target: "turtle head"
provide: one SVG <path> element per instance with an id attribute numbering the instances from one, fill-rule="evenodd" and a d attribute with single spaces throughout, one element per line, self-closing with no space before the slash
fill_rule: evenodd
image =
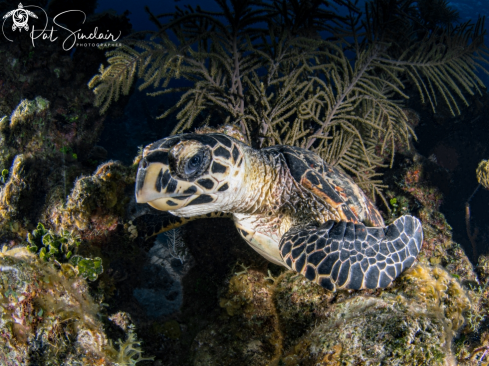
<path id="1" fill-rule="evenodd" d="M 199 215 L 217 211 L 225 211 L 233 207 L 233 202 L 240 196 L 241 184 L 244 174 L 243 153 L 245 145 L 234 139 L 223 134 L 183 134 L 160 140 L 146 147 L 139 165 L 136 182 L 136 199 L 138 203 L 147 203 L 158 210 L 169 211 L 178 215 Z"/>

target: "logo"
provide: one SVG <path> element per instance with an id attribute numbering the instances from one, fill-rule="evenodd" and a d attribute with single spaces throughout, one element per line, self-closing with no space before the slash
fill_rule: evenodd
<path id="1" fill-rule="evenodd" d="M 24 9 L 23 5 L 19 2 L 18 8 L 9 12 L 5 15 L 4 14 L 3 19 L 8 19 L 6 18 L 12 17 L 13 21 L 14 25 L 13 23 L 12 30 L 14 31 L 18 28 L 20 32 L 21 31 L 23 27 L 27 32 L 29 29 L 28 20 L 30 16 L 34 18 L 38 18 L 34 13 L 28 10 Z"/>
<path id="2" fill-rule="evenodd" d="M 113 43 L 118 40 L 121 34 L 115 35 L 108 31 L 105 32 L 99 31 L 96 26 L 91 33 L 83 33 L 81 29 L 75 30 L 71 30 L 66 26 L 60 25 L 64 23 L 62 20 L 64 14 L 78 12 L 83 18 L 82 25 L 86 20 L 86 14 L 80 10 L 67 10 L 57 15 L 50 20 L 45 11 L 40 7 L 35 5 L 31 5 L 24 7 L 20 2 L 18 8 L 8 12 L 3 17 L 2 32 L 7 41 L 14 42 L 5 34 L 4 25 L 7 19 L 11 17 L 13 22 L 12 30 L 21 32 L 23 29 L 29 32 L 33 48 L 37 39 L 54 42 L 58 39 L 59 31 L 64 29 L 63 35 L 68 34 L 61 44 L 65 51 L 69 51 L 74 47 L 91 47 L 118 46 Z M 30 29 L 28 23 L 30 17 L 38 19 L 36 14 L 25 8 L 37 8 L 44 13 L 44 26 L 37 29 L 33 23 Z M 49 28 L 50 23 L 54 24 Z"/>

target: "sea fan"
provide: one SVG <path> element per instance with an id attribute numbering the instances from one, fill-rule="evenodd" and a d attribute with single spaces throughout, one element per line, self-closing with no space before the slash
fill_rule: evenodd
<path id="1" fill-rule="evenodd" d="M 176 228 L 164 233 L 165 237 L 166 237 L 169 250 L 171 257 L 178 260 L 183 264 L 187 257 L 187 249 L 181 235 L 181 228 Z"/>

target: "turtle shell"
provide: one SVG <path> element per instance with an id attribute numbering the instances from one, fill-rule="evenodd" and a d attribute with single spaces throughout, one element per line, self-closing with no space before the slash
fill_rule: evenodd
<path id="1" fill-rule="evenodd" d="M 340 170 L 324 162 L 317 154 L 301 148 L 283 145 L 264 149 L 283 156 L 291 174 L 296 182 L 337 211 L 342 220 L 355 223 L 365 223 L 369 226 L 380 227 L 384 227 L 384 222 L 380 213 L 368 197 L 352 179 Z"/>

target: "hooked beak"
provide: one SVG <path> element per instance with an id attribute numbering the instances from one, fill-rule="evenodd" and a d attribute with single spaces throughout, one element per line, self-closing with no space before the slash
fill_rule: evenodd
<path id="1" fill-rule="evenodd" d="M 157 192 L 156 185 L 159 179 L 159 176 L 162 171 L 162 169 L 166 168 L 164 164 L 158 163 L 151 163 L 145 168 L 140 168 L 138 171 L 136 181 L 136 203 L 147 203 L 161 198 L 161 192 Z"/>
<path id="2" fill-rule="evenodd" d="M 136 203 L 146 203 L 157 210 L 168 211 L 177 210 L 187 205 L 195 196 L 191 195 L 197 191 L 195 190 L 186 194 L 170 193 L 166 191 L 167 186 L 162 187 L 162 179 L 167 171 L 169 166 L 157 162 L 151 163 L 145 168 L 139 168 L 136 180 Z"/>

